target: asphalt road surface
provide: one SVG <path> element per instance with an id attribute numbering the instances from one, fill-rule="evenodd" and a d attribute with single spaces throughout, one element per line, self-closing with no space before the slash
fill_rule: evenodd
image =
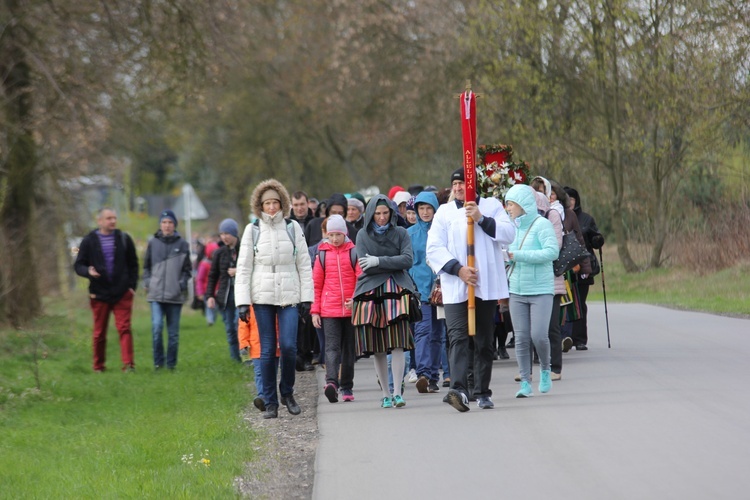
<path id="1" fill-rule="evenodd" d="M 348 499 L 454 499 L 458 498 L 553 499 L 697 499 L 750 498 L 750 321 L 636 304 L 608 304 L 612 347 L 608 350 L 603 303 L 589 304 L 589 351 L 572 351 L 564 355 L 563 377 L 547 395 L 537 392 L 539 366 L 534 365 L 534 398 L 515 400 L 517 367 L 512 349 L 510 360 L 494 361 L 492 385 L 495 410 L 481 410 L 472 402 L 471 411 L 462 414 L 441 401 L 447 389 L 435 394 L 420 394 L 407 382 L 404 409 L 382 409 L 372 360 L 362 359 L 355 365 L 355 402 L 330 404 L 321 392 L 318 409 L 320 434 L 313 497 L 319 500 Z M 317 374 L 322 387 L 324 377 L 320 369 Z"/>

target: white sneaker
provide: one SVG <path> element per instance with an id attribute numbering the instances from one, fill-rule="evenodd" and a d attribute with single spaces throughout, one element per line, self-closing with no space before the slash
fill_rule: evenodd
<path id="1" fill-rule="evenodd" d="M 408 382 L 412 383 L 416 383 L 418 379 L 418 377 L 415 370 L 413 369 L 412 369 L 408 372 L 407 376 L 408 378 Z"/>

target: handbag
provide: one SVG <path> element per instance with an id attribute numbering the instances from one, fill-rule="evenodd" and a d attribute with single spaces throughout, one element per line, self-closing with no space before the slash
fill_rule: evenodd
<path id="1" fill-rule="evenodd" d="M 438 306 L 443 306 L 443 299 L 441 286 L 440 279 L 438 278 L 434 281 L 428 300 L 431 305 Z"/>
<path id="2" fill-rule="evenodd" d="M 421 303 L 419 294 L 415 293 L 413 294 L 409 294 L 409 303 L 408 305 L 409 309 L 408 314 L 410 323 L 416 323 L 422 321 L 423 317 L 421 309 Z"/>
<path id="3" fill-rule="evenodd" d="M 563 235 L 563 243 L 558 258 L 553 262 L 554 276 L 560 276 L 582 262 L 591 255 L 586 249 L 578 240 L 574 232 L 570 232 Z"/>

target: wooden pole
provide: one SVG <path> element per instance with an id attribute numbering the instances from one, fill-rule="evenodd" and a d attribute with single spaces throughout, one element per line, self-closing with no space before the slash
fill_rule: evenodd
<path id="1" fill-rule="evenodd" d="M 471 82 L 467 79 L 465 91 L 461 95 L 460 103 L 462 124 L 463 154 L 463 161 L 465 185 L 465 203 L 476 199 L 476 129 L 476 97 L 471 90 Z M 475 308 L 475 287 L 469 284 L 468 289 L 468 333 L 470 337 L 476 335 Z M 474 236 L 474 221 L 471 217 L 467 217 L 467 266 L 473 268 L 475 264 Z"/>

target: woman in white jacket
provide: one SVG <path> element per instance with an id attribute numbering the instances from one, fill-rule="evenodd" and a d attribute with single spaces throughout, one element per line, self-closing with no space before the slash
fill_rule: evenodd
<path id="1" fill-rule="evenodd" d="M 291 199 L 285 187 L 274 178 L 259 183 L 252 194 L 250 206 L 257 218 L 256 222 L 246 227 L 238 256 L 235 286 L 235 301 L 238 306 L 240 319 L 247 322 L 250 304 L 252 304 L 258 327 L 261 346 L 261 358 L 262 394 L 264 418 L 277 418 L 279 403 L 278 392 L 281 392 L 281 403 L 287 406 L 289 413 L 296 415 L 302 411 L 293 396 L 297 347 L 298 316 L 307 314 L 314 297 L 310 256 L 304 236 L 298 222 L 284 218 L 291 210 Z M 277 342 L 277 324 L 280 355 L 281 375 L 277 393 L 276 383 L 277 369 L 275 358 Z"/>

